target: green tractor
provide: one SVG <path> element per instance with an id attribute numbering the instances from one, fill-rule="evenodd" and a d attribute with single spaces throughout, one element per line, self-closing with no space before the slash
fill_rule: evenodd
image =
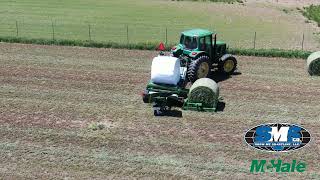
<path id="1" fill-rule="evenodd" d="M 201 29 L 195 29 L 181 32 L 180 43 L 172 48 L 171 51 L 172 56 L 176 57 L 180 59 L 183 66 L 187 67 L 187 77 L 189 81 L 193 83 L 198 79 L 203 78 L 210 77 L 211 70 L 215 68 L 224 74 L 229 75 L 233 73 L 236 69 L 237 65 L 237 61 L 235 57 L 227 53 L 227 48 L 226 43 L 221 41 L 217 41 L 216 33 L 207 30 Z"/>

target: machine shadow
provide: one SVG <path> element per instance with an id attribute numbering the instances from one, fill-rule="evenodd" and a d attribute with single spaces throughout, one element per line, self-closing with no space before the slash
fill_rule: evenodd
<path id="1" fill-rule="evenodd" d="M 182 115 L 182 111 L 178 110 L 168 110 L 170 111 L 166 111 L 162 116 L 171 117 L 175 117 L 180 118 L 184 117 Z"/>
<path id="2" fill-rule="evenodd" d="M 182 118 L 183 116 L 182 117 L 182 112 L 183 111 L 179 110 L 173 109 L 175 110 L 171 110 L 167 111 L 161 115 L 159 116 L 171 117 Z M 216 112 L 223 112 L 225 108 L 226 104 L 225 102 L 219 101 L 217 105 Z"/>
<path id="3" fill-rule="evenodd" d="M 219 101 L 217 105 L 216 112 L 223 112 L 225 108 L 226 103 L 224 102 Z"/>
<path id="4" fill-rule="evenodd" d="M 227 80 L 227 79 L 232 78 L 232 76 L 240 75 L 243 74 L 239 71 L 234 72 L 232 75 L 228 75 L 220 72 L 218 71 L 213 71 L 210 76 L 209 78 L 213 80 L 218 83 L 219 82 L 221 82 Z"/>

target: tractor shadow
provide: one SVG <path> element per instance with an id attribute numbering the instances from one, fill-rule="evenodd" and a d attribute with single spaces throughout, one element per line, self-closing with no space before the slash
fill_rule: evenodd
<path id="1" fill-rule="evenodd" d="M 229 75 L 222 73 L 218 71 L 213 71 L 210 76 L 211 79 L 218 83 L 219 82 L 221 82 L 231 78 L 234 76 L 235 76 L 243 74 L 239 71 L 237 70 L 231 75 Z"/>

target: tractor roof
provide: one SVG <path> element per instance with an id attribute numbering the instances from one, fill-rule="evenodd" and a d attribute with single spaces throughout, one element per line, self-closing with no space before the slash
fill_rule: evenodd
<path id="1" fill-rule="evenodd" d="M 182 32 L 183 35 L 188 36 L 205 36 L 210 35 L 215 33 L 208 30 L 202 29 L 191 29 L 193 30 L 189 30 Z"/>

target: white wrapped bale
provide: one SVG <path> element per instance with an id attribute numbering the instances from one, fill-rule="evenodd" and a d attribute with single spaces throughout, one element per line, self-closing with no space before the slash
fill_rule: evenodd
<path id="1" fill-rule="evenodd" d="M 315 75 L 320 76 L 320 51 L 316 52 L 315 52 L 310 55 L 307 60 L 307 65 L 308 73 L 311 75 Z"/>
<path id="2" fill-rule="evenodd" d="M 155 57 L 152 62 L 151 73 L 151 81 L 156 84 L 160 84 L 177 85 L 180 80 L 180 60 L 177 58 L 169 56 L 157 56 L 159 57 Z"/>
<path id="3" fill-rule="evenodd" d="M 200 78 L 194 82 L 190 89 L 188 97 L 189 102 L 194 103 L 202 103 L 206 106 L 212 106 L 210 105 L 215 104 L 218 102 L 219 94 L 219 87 L 217 83 L 211 79 L 207 78 Z"/>

